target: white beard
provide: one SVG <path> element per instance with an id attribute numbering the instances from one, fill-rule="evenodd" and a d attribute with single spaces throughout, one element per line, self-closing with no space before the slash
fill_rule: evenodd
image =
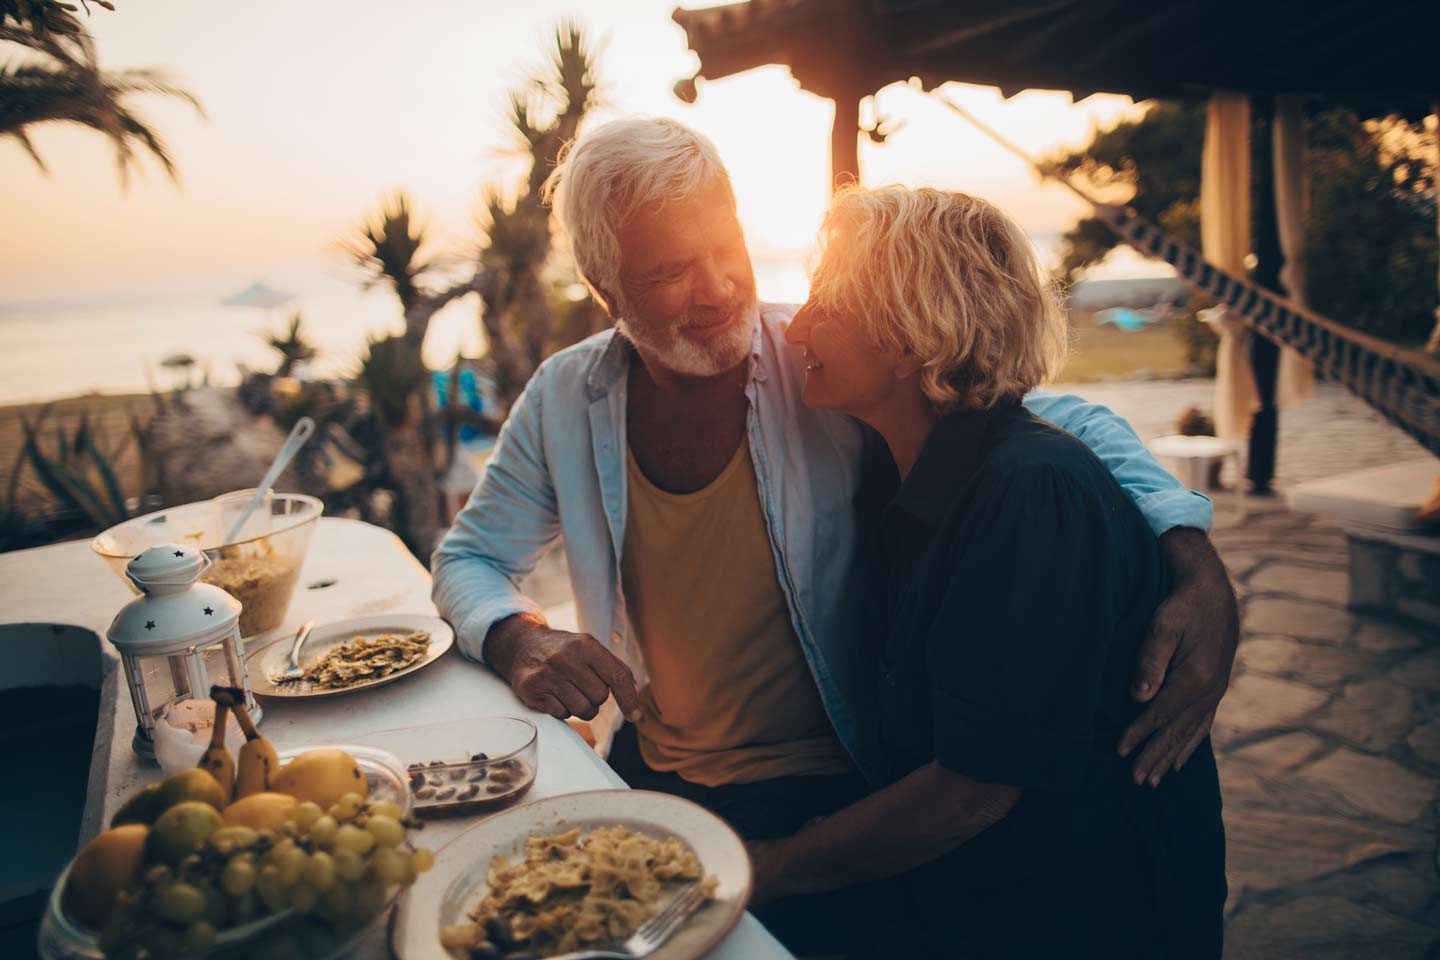
<path id="1" fill-rule="evenodd" d="M 622 308 L 621 318 L 616 321 L 616 328 L 645 354 L 672 372 L 690 377 L 708 377 L 718 375 L 736 367 L 750 352 L 758 319 L 758 300 L 752 299 L 749 303 L 736 308 L 742 318 L 727 330 L 707 342 L 697 342 L 685 336 L 682 329 L 693 324 L 689 315 L 683 315 L 662 335 L 652 335 L 651 331 L 639 329 L 624 318 L 627 311 Z"/>

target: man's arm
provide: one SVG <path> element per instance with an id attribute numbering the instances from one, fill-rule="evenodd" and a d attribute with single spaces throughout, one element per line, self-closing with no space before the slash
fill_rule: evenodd
<path id="1" fill-rule="evenodd" d="M 560 718 L 572 715 L 591 720 L 612 692 L 625 715 L 633 720 L 638 715 L 639 701 L 630 669 L 590 635 L 550 629 L 539 606 L 515 587 L 560 533 L 556 495 L 544 452 L 542 418 L 543 379 L 546 367 L 541 366 L 516 402 L 498 438 L 483 478 L 433 556 L 433 598 L 442 615 L 455 626 L 459 648 L 467 657 L 489 665 L 508 682 L 525 705 Z"/>
<path id="2" fill-rule="evenodd" d="M 543 618 L 541 607 L 518 590 L 516 583 L 530 572 L 560 531 L 556 499 L 542 444 L 542 397 L 545 369 L 542 365 L 516 401 L 501 431 L 481 480 L 432 556 L 432 598 L 441 614 L 455 626 L 459 650 L 469 658 L 485 663 L 484 644 L 492 624 L 518 613 Z"/>
<path id="3" fill-rule="evenodd" d="M 1162 605 L 1138 654 L 1132 691 L 1137 700 L 1151 704 L 1124 733 L 1118 749 L 1124 757 L 1149 738 L 1132 767 L 1135 780 L 1156 785 L 1170 769 L 1178 769 L 1209 732 L 1216 706 L 1226 690 L 1238 640 L 1238 615 L 1233 589 L 1221 561 L 1206 537 L 1214 515 L 1208 498 L 1188 490 L 1158 464 L 1126 422 L 1108 409 L 1073 396 L 1033 391 L 1024 401 L 1031 412 L 1080 438 L 1102 461 L 1135 502 L 1158 537 L 1172 582 L 1172 593 Z"/>
<path id="4" fill-rule="evenodd" d="M 932 761 L 901 780 L 784 839 L 748 845 L 755 871 L 754 904 L 797 894 L 815 893 L 901 874 L 952 851 L 1008 815 L 1022 794 L 1019 787 L 981 783 Z"/>

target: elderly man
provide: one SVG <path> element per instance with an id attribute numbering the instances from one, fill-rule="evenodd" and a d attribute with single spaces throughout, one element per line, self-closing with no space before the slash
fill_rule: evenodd
<path id="1" fill-rule="evenodd" d="M 494 667 L 527 705 L 558 717 L 592 718 L 612 694 L 630 724 L 616 739 L 610 760 L 632 785 L 672 790 L 716 809 L 751 840 L 783 835 L 863 794 L 878 765 L 868 730 L 863 664 L 855 654 L 861 594 L 853 505 L 861 437 L 855 421 L 801 404 L 802 360 L 783 338 L 794 307 L 760 304 L 727 173 L 710 141 L 670 119 L 614 121 L 583 136 L 563 157 L 549 184 L 581 274 L 617 325 L 545 361 L 511 411 L 485 475 L 434 556 L 434 596 L 466 655 Z M 1226 685 L 1237 635 L 1234 596 L 1205 534 L 1211 515 L 1208 499 L 1184 490 L 1152 460 L 1123 420 L 1078 398 L 1035 393 L 1026 400 L 1031 411 L 1079 437 L 1102 459 L 1139 506 L 1164 548 L 1174 585 L 1136 666 L 1135 695 L 1155 700 L 1116 747 L 1126 753 L 1143 741 L 1135 776 L 1156 782 L 1203 739 Z M 515 586 L 557 536 L 563 538 L 582 632 L 557 631 Z"/>

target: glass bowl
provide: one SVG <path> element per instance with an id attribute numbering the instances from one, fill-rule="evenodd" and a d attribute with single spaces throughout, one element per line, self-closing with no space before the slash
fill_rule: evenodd
<path id="1" fill-rule="evenodd" d="M 254 491 L 235 491 L 213 499 L 183 505 L 128 520 L 101 533 L 92 542 L 92 548 L 102 557 L 115 575 L 138 593 L 125 574 L 129 561 L 151 546 L 172 542 L 201 548 L 213 562 L 199 579 L 226 590 L 241 603 L 240 636 L 251 637 L 279 627 L 284 620 L 323 504 L 319 499 L 302 494 L 269 493 L 247 521 L 235 543 L 221 546 L 227 532 Z"/>
<path id="2" fill-rule="evenodd" d="M 219 931 L 211 948 L 203 957 L 252 958 L 268 940 L 293 942 L 301 951 L 285 955 L 305 956 L 311 960 L 335 958 L 346 955 L 387 916 L 404 887 L 397 886 L 390 890 L 383 907 L 363 924 L 338 930 L 311 918 L 291 916 L 288 912 L 263 917 L 241 926 Z M 61 898 L 71 865 L 67 864 L 53 887 L 38 933 L 37 946 L 40 956 L 49 960 L 104 960 L 96 932 L 66 917 Z M 390 801 L 400 805 L 408 817 L 412 811 L 411 797 L 402 763 L 388 751 L 369 745 L 328 745 L 351 754 L 366 777 L 370 801 Z M 312 747 L 302 747 L 278 751 L 282 765 Z"/>
<path id="3" fill-rule="evenodd" d="M 491 814 L 514 804 L 526 795 L 537 773 L 537 733 L 534 724 L 524 718 L 494 716 L 454 720 L 418 727 L 379 731 L 356 738 L 366 744 L 373 744 L 395 755 L 403 764 L 415 815 L 423 819 Z"/>

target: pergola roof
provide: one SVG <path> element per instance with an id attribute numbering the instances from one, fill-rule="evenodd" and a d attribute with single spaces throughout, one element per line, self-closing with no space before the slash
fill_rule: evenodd
<path id="1" fill-rule="evenodd" d="M 1256 93 L 1318 93 L 1346 96 L 1440 95 L 1440 0 L 1252 0 L 881 0 L 753 0 L 700 10 L 677 9 L 673 15 L 702 61 L 699 75 L 712 80 L 771 62 L 788 65 L 801 84 L 824 97 L 874 91 L 892 82 L 918 76 L 927 89 L 952 80 L 1000 87 L 1007 96 L 1027 88 L 1070 90 L 1079 99 L 1096 92 L 1127 94 L 1137 99 L 1200 96 L 1218 89 Z"/>

